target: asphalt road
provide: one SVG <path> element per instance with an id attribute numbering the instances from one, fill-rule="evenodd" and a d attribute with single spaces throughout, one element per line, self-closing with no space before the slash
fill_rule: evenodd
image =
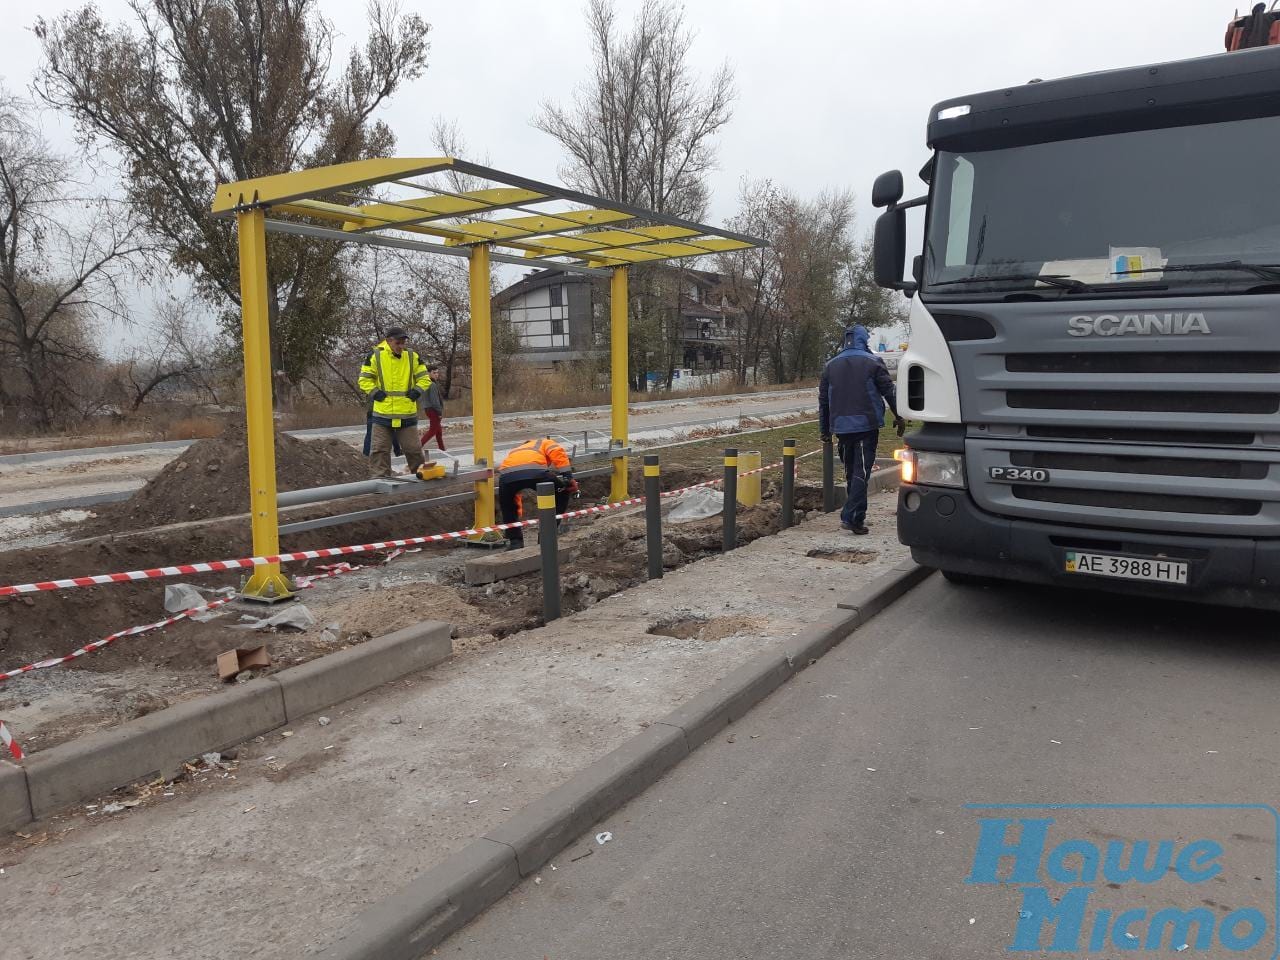
<path id="1" fill-rule="evenodd" d="M 593 829 L 614 834 L 605 846 L 586 836 L 520 888 L 438 950 L 442 957 L 505 960 L 797 958 L 990 958 L 1010 955 L 1020 923 L 1041 948 L 1065 927 L 1044 917 L 1057 896 L 1084 920 L 1077 947 L 1100 928 L 1104 947 L 1090 956 L 1121 957 L 1155 933 L 1161 956 L 1268 957 L 1274 955 L 1277 891 L 1276 818 L 1265 809 L 1235 807 L 996 809 L 966 804 L 1274 804 L 1279 793 L 1280 657 L 1276 616 L 1016 586 L 957 588 L 934 576 L 701 750 L 636 801 Z M 1009 880 L 1011 856 L 993 876 L 975 872 L 994 841 L 1033 843 L 1036 828 L 1021 820 L 1048 820 L 1045 850 L 1076 840 L 1057 877 L 1047 874 L 1052 858 L 1030 858 L 1024 884 L 973 881 Z M 1184 930 L 1149 921 L 1164 907 L 1205 912 Z M 1139 840 L 1151 842 L 1140 861 L 1153 867 L 1149 884 L 1122 874 Z M 1099 850 L 1100 874 L 1084 894 L 1072 891 L 1090 849 Z M 1232 950 L 1250 939 L 1259 915 L 1265 925 L 1256 946 Z M 1124 910 L 1148 911 L 1121 929 L 1114 928 Z M 1224 942 L 1223 920 L 1232 921 L 1237 940 Z M 1192 849 L 1179 861 L 1187 844 L 1199 840 L 1222 845 Z M 1160 841 L 1171 841 L 1169 863 L 1162 863 Z"/>

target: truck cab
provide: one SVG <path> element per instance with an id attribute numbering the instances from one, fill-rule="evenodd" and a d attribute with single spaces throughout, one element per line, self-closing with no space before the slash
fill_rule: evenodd
<path id="1" fill-rule="evenodd" d="M 910 344 L 898 369 L 900 413 L 924 425 L 906 439 L 898 515 L 899 535 L 917 560 L 957 580 L 992 577 L 1280 609 L 1280 192 L 1274 178 L 1280 147 L 1280 47 L 1272 47 L 1040 82 L 943 101 L 930 111 L 927 140 L 933 155 L 921 174 L 928 192 L 905 202 L 902 174 L 885 173 L 874 184 L 876 282 L 912 295 Z M 906 215 L 912 207 L 924 207 L 923 248 L 906 269 Z"/>

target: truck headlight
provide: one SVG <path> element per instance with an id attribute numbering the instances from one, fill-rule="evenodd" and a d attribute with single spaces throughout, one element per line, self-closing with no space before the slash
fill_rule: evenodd
<path id="1" fill-rule="evenodd" d="M 943 453 L 931 451 L 903 450 L 895 452 L 895 458 L 901 462 L 902 479 L 903 483 L 959 488 L 966 488 L 966 480 L 963 456 L 959 454 Z"/>

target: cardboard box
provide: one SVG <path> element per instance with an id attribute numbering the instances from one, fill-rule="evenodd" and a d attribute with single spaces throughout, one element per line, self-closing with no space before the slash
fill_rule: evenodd
<path id="1" fill-rule="evenodd" d="M 266 667 L 272 664 L 265 645 L 252 648 L 238 648 L 224 652 L 217 657 L 217 665 L 219 678 L 225 682 L 230 682 L 240 673 L 246 670 Z"/>

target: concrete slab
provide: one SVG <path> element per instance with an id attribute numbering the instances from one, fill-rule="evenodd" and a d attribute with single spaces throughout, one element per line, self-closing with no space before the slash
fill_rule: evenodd
<path id="1" fill-rule="evenodd" d="M 0 761 L 0 831 L 6 831 L 18 828 L 32 820 L 30 800 L 25 769 L 7 761 Z"/>
<path id="2" fill-rule="evenodd" d="M 541 567 L 540 546 L 531 545 L 517 550 L 504 550 L 468 559 L 464 566 L 464 580 L 469 585 L 483 585 L 538 571 Z M 573 555 L 569 546 L 561 545 L 558 552 L 562 563 Z"/>
<path id="3" fill-rule="evenodd" d="M 421 623 L 277 673 L 272 679 L 281 686 L 286 722 L 291 722 L 307 714 L 327 708 L 410 673 L 436 665 L 452 655 L 451 624 L 435 621 Z"/>

